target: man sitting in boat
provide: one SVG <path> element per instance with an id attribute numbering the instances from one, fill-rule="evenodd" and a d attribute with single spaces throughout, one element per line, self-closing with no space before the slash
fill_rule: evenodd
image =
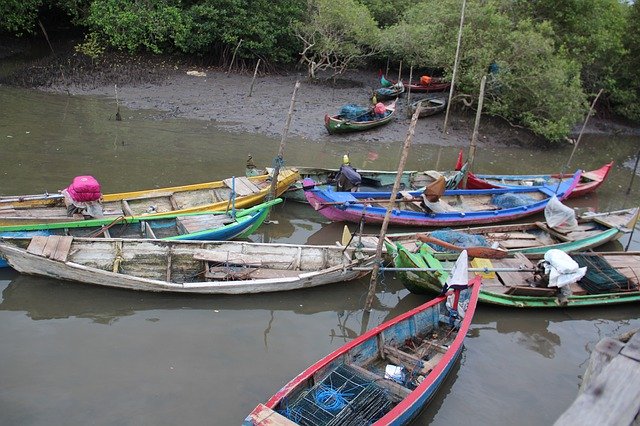
<path id="1" fill-rule="evenodd" d="M 348 155 L 343 155 L 343 163 L 340 168 L 335 178 L 337 191 L 342 191 L 355 192 L 361 183 L 361 177 L 359 173 L 351 166 L 350 161 Z"/>
<path id="2" fill-rule="evenodd" d="M 81 215 L 85 217 L 96 218 L 103 217 L 103 212 L 102 205 L 100 201 L 102 197 L 100 184 L 93 176 L 76 176 L 68 187 L 60 191 L 64 198 L 64 201 L 67 208 L 67 215 L 71 217 L 75 215 Z"/>

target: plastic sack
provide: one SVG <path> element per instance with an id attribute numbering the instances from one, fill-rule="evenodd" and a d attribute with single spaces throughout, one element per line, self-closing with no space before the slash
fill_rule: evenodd
<path id="1" fill-rule="evenodd" d="M 381 102 L 379 102 L 375 105 L 374 109 L 374 113 L 378 115 L 385 115 L 386 113 L 386 109 L 385 105 Z"/>
<path id="2" fill-rule="evenodd" d="M 556 287 L 560 288 L 576 282 L 582 278 L 586 273 L 587 267 L 580 268 L 578 263 L 572 259 L 569 255 L 561 250 L 555 249 L 551 249 L 544 254 L 544 262 L 545 274 L 549 274 L 549 287 Z"/>
<path id="3" fill-rule="evenodd" d="M 560 202 L 554 194 L 547 204 L 544 210 L 545 218 L 548 226 L 562 232 L 568 232 L 577 229 L 578 225 L 576 215 L 574 210 Z"/>
<path id="4" fill-rule="evenodd" d="M 425 86 L 430 84 L 432 80 L 432 78 L 431 77 L 427 75 L 424 75 L 420 77 L 420 84 Z"/>
<path id="5" fill-rule="evenodd" d="M 66 188 L 69 195 L 73 201 L 82 202 L 90 202 L 99 200 L 102 196 L 101 191 L 101 187 L 98 181 L 92 176 L 76 176 L 73 180 L 70 186 Z"/>

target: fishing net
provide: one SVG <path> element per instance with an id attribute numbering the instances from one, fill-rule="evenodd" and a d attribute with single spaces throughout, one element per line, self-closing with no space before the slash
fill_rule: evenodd
<path id="1" fill-rule="evenodd" d="M 616 292 L 620 291 L 631 290 L 631 284 L 628 278 L 623 275 L 614 268 L 602 257 L 591 255 L 583 255 L 578 254 L 570 256 L 582 267 L 587 266 L 587 271 L 584 277 L 579 281 L 579 285 L 585 289 L 590 294 L 598 294 Z"/>
<path id="2" fill-rule="evenodd" d="M 300 425 L 365 425 L 373 423 L 391 409 L 393 404 L 387 392 L 383 389 L 366 378 L 361 377 L 357 371 L 345 365 L 341 365 L 331 372 L 325 379 L 296 400 L 287 404 L 280 413 Z"/>
<path id="3" fill-rule="evenodd" d="M 465 233 L 463 232 L 455 231 L 449 228 L 430 232 L 429 235 L 435 238 L 460 247 L 475 247 L 480 246 L 487 247 L 490 245 L 484 236 Z M 458 252 L 456 251 L 447 249 L 434 243 L 428 243 L 435 250 L 441 252 Z"/>
<path id="4" fill-rule="evenodd" d="M 493 196 L 491 202 L 495 205 L 503 209 L 519 207 L 533 204 L 537 201 L 530 196 L 525 194 L 505 193 L 503 194 L 497 194 Z"/>
<path id="5" fill-rule="evenodd" d="M 368 117 L 370 112 L 370 108 L 361 106 L 354 104 L 348 104 L 341 107 L 339 114 L 342 118 L 353 121 L 366 121 Z"/>

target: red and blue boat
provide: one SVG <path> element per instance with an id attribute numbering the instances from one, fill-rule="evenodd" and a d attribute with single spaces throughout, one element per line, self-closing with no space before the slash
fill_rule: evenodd
<path id="1" fill-rule="evenodd" d="M 531 187 L 520 187 L 479 190 L 446 190 L 438 201 L 425 205 L 420 191 L 402 192 L 397 194 L 389 221 L 389 225 L 436 227 L 470 225 L 504 222 L 519 219 L 543 211 L 550 199 L 555 195 L 560 202 L 570 195 L 580 180 L 581 172 L 577 171 L 571 180 L 564 180 L 558 183 Z M 382 223 L 390 200 L 391 192 L 338 192 L 328 188 L 315 188 L 312 182 L 307 182 L 305 186 L 305 196 L 314 209 L 327 218 L 333 221 L 344 221 L 358 223 L 363 220 L 367 223 Z"/>
<path id="2" fill-rule="evenodd" d="M 481 276 L 475 276 L 465 288 L 453 290 L 452 294 L 439 296 L 422 305 L 378 326 L 343 346 L 303 371 L 263 404 L 259 404 L 244 420 L 243 426 L 325 425 L 336 424 L 403 425 L 414 419 L 434 395 L 455 364 L 463 349 L 463 342 L 472 321 L 480 292 Z M 464 315 L 456 308 L 464 306 Z"/>

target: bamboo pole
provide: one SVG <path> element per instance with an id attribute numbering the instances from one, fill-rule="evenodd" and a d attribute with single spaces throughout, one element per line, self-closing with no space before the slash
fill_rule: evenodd
<path id="1" fill-rule="evenodd" d="M 593 101 L 591 105 L 588 113 L 584 120 L 583 125 L 577 139 L 570 156 L 566 163 L 565 168 L 562 172 L 562 175 L 569 167 L 570 163 L 577 148 L 579 144 L 587 124 L 589 118 L 592 114 L 596 103 L 599 97 L 604 89 L 600 89 L 600 90 Z"/>
<path id="2" fill-rule="evenodd" d="M 630 192 L 634 181 L 635 176 L 637 173 L 638 165 L 640 161 L 640 149 L 636 155 L 636 160 L 635 164 L 631 178 L 629 185 L 626 191 L 627 196 Z"/>
<path id="3" fill-rule="evenodd" d="M 261 58 L 259 58 L 256 64 L 256 65 L 251 83 L 249 92 L 248 97 L 251 97 L 254 85 L 254 84 L 257 74 L 261 60 Z"/>
<path id="4" fill-rule="evenodd" d="M 238 50 L 243 41 L 243 39 L 240 39 L 239 42 L 236 47 L 232 56 L 232 57 L 227 73 L 227 77 L 229 76 Z"/>
<path id="5" fill-rule="evenodd" d="M 468 172 L 472 172 L 474 162 L 478 135 L 478 131 L 481 115 L 483 104 L 484 93 L 486 82 L 486 75 L 482 77 L 479 96 L 475 122 L 471 141 L 469 149 L 468 160 Z M 463 188 L 466 188 L 468 174 L 466 172 L 463 179 Z"/>
<path id="6" fill-rule="evenodd" d="M 397 82 L 399 83 L 401 82 L 402 66 L 402 59 L 399 64 L 398 77 Z"/>
<path id="7" fill-rule="evenodd" d="M 116 101 L 117 109 L 115 117 L 116 121 L 122 121 L 122 118 L 120 112 L 119 100 L 118 97 L 117 84 L 114 84 L 114 88 Z"/>
<path id="8" fill-rule="evenodd" d="M 385 215 L 383 220 L 377 244 L 376 250 L 375 261 L 373 267 L 369 288 L 364 309 L 366 311 L 370 311 L 376 288 L 378 271 L 380 267 L 380 261 L 382 258 L 382 247 L 384 243 L 384 239 L 390 218 L 391 212 L 395 205 L 394 201 L 397 197 L 404 168 L 409 152 L 419 114 L 421 109 L 419 105 L 412 117 L 401 155 L 396 176 Z"/>
<path id="9" fill-rule="evenodd" d="M 372 273 L 376 273 L 377 271 L 400 272 L 430 272 L 445 271 L 449 272 L 453 270 L 453 268 L 419 268 L 405 267 L 407 268 L 399 267 L 381 267 L 375 268 L 375 264 L 371 267 L 354 267 L 350 270 L 359 271 L 372 271 Z M 494 272 L 538 272 L 540 269 L 531 268 L 498 267 L 494 268 L 468 268 L 467 271 L 472 272 L 479 272 L 483 273 Z"/>
<path id="10" fill-rule="evenodd" d="M 409 84 L 407 96 L 407 104 L 406 102 L 407 108 L 407 114 L 410 118 L 411 116 L 411 107 L 410 109 L 411 101 L 411 89 L 413 70 L 413 66 L 412 64 L 410 68 L 409 81 L 408 85 Z"/>
<path id="11" fill-rule="evenodd" d="M 292 96 L 289 110 L 282 136 L 277 157 L 276 156 L 275 162 L 271 185 L 270 191 L 270 195 L 271 199 L 276 198 L 276 194 L 279 171 L 281 166 L 283 162 L 283 158 L 286 139 L 292 117 L 294 109 L 296 95 L 298 90 L 300 86 L 300 82 L 296 81 L 293 92 Z"/>
<path id="12" fill-rule="evenodd" d="M 459 64 L 459 56 L 461 43 L 461 39 L 464 22 L 466 2 L 466 0 L 463 0 L 461 14 L 460 23 L 457 41 L 457 44 L 451 83 L 443 127 L 443 133 L 446 133 L 447 129 L 450 110 L 456 80 L 458 64 Z"/>

